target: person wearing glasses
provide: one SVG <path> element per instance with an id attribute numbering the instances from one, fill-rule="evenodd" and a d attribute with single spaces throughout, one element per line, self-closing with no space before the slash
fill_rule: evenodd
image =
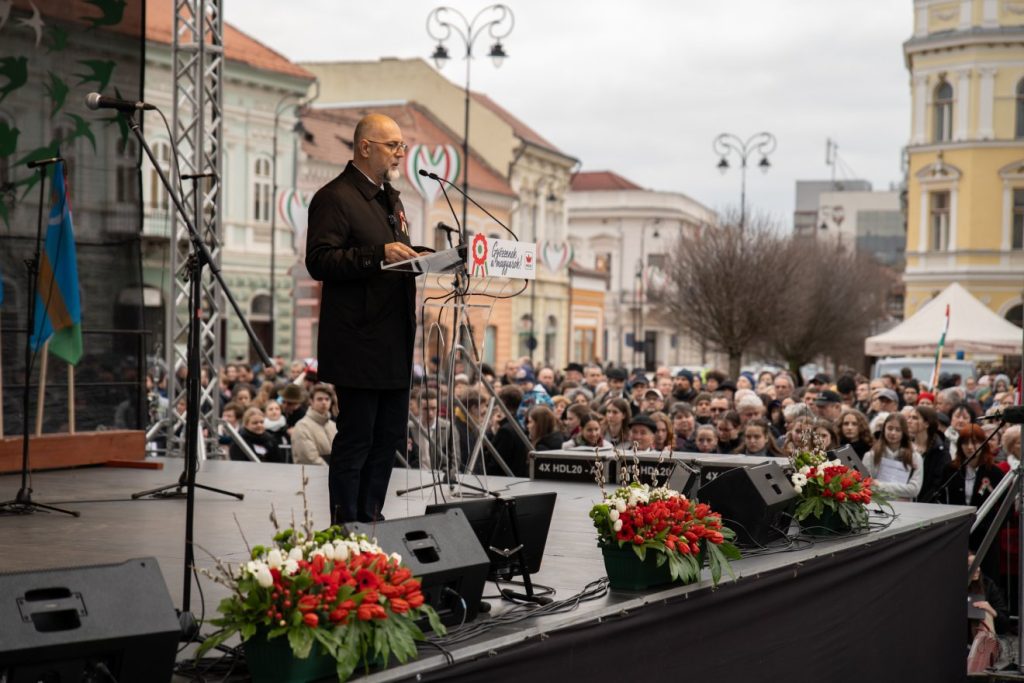
<path id="1" fill-rule="evenodd" d="M 391 183 L 398 179 L 407 147 L 398 124 L 386 115 L 368 114 L 357 123 L 353 137 L 353 155 L 343 172 L 317 191 L 309 206 L 305 266 L 313 278 L 322 282 L 318 340 L 318 380 L 335 385 L 340 409 L 329 464 L 329 494 L 332 523 L 379 521 L 396 453 L 405 453 L 415 329 L 415 284 L 413 275 L 382 270 L 382 266 L 418 257 L 411 245 L 403 204 Z"/>

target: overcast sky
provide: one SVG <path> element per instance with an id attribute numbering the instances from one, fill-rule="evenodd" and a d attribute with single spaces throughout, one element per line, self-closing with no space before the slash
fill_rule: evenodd
<path id="1" fill-rule="evenodd" d="M 483 35 L 474 49 L 473 89 L 485 92 L 565 152 L 582 160 L 583 170 L 612 170 L 650 189 L 683 192 L 716 210 L 739 205 L 740 177 L 737 165 L 723 176 L 718 173 L 711 140 L 726 131 L 744 138 L 765 129 L 779 140 L 767 176 L 752 168 L 748 172 L 748 208 L 766 211 L 791 227 L 796 179 L 828 179 L 830 171 L 824 162 L 826 137 L 837 141 L 841 159 L 850 170 L 839 176 L 865 178 L 880 190 L 901 179 L 900 154 L 909 134 L 910 94 L 901 45 L 912 33 L 913 0 L 860 0 L 854 3 L 825 0 L 544 0 L 511 0 L 516 26 L 503 42 L 510 57 L 499 70 L 485 57 L 491 42 Z M 229 0 L 224 2 L 225 20 L 296 61 L 428 57 L 435 48 L 424 27 L 428 12 L 439 4 L 406 0 L 356 2 L 337 0 Z M 453 58 L 442 72 L 455 83 L 465 83 L 460 43 L 448 41 Z M 490 3 L 453 0 L 451 6 L 470 17 Z"/>

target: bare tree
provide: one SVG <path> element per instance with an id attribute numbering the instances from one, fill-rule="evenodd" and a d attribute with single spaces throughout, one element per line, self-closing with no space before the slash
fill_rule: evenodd
<path id="1" fill-rule="evenodd" d="M 664 316 L 674 321 L 679 329 L 704 340 L 729 356 L 729 375 L 736 378 L 740 373 L 742 353 L 767 337 L 774 326 L 779 324 L 786 309 L 784 293 L 796 270 L 796 264 L 787 258 L 788 239 L 780 235 L 776 225 L 762 216 L 748 217 L 744 231 L 740 230 L 735 216 L 729 216 L 721 225 L 704 228 L 698 236 L 682 238 L 675 247 L 666 271 L 666 287 L 652 295 Z"/>
<path id="2" fill-rule="evenodd" d="M 820 356 L 827 356 L 837 363 L 843 361 L 855 363 L 863 357 L 863 340 L 870 332 L 872 323 L 885 316 L 885 293 L 891 285 L 891 278 L 882 267 L 866 255 L 842 248 L 833 243 L 802 239 L 792 239 L 787 248 L 787 258 L 798 266 L 784 293 L 787 304 L 785 318 L 772 328 L 767 338 L 773 353 L 784 359 L 796 378 L 801 366 Z"/>

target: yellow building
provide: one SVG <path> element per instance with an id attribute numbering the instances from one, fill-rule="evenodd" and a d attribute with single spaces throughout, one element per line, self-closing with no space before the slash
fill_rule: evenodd
<path id="1" fill-rule="evenodd" d="M 904 45 L 905 62 L 911 74 L 912 102 L 911 134 L 908 148 L 907 247 L 905 317 L 909 317 L 951 282 L 958 282 L 999 315 L 1021 325 L 1024 286 L 1024 0 L 915 0 L 914 35 Z"/>

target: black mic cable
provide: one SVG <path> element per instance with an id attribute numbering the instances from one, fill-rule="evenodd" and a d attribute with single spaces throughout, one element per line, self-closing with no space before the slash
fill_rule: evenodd
<path id="1" fill-rule="evenodd" d="M 440 183 L 443 193 L 445 184 L 447 184 L 457 191 L 509 233 L 516 241 L 520 241 L 517 235 L 501 221 L 469 195 L 461 190 L 456 184 L 450 182 L 434 173 L 421 169 L 419 175 L 433 179 Z M 456 222 L 458 225 L 458 219 L 456 216 Z M 450 200 L 448 205 L 451 207 Z M 445 191 L 446 200 L 447 195 Z M 452 210 L 454 216 L 454 209 Z"/>

